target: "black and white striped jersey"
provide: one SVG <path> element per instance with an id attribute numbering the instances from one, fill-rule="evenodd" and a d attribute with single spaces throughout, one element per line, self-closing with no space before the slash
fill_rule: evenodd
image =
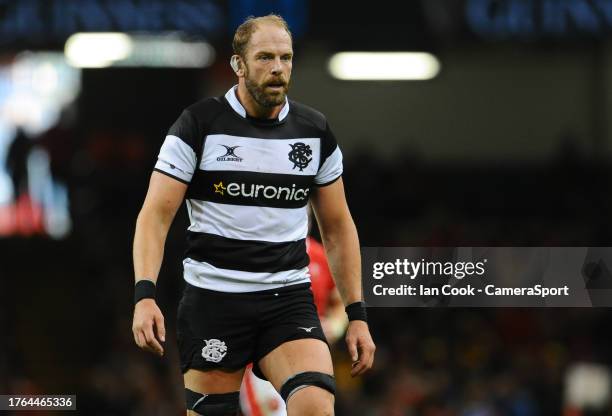
<path id="1" fill-rule="evenodd" d="M 190 223 L 187 233 L 187 248 L 184 261 L 184 278 L 189 284 L 208 289 L 227 292 L 249 292 L 308 282 L 309 278 L 305 240 L 308 230 L 306 205 L 313 187 L 328 185 L 342 175 L 342 154 L 324 116 L 315 110 L 287 99 L 277 120 L 262 120 L 249 117 L 237 98 L 234 86 L 224 97 L 205 99 L 187 108 L 170 129 L 160 151 L 155 170 L 189 185 L 186 200 Z"/>

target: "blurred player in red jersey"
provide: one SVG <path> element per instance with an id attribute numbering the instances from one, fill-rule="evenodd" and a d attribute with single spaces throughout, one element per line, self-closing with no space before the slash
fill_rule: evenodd
<path id="1" fill-rule="evenodd" d="M 337 290 L 328 265 L 323 245 L 311 236 L 307 237 L 307 252 L 310 258 L 309 270 L 311 277 L 311 289 L 313 293 L 315 303 L 328 344 L 333 345 L 344 333 L 348 322 L 338 290 Z"/>
<path id="2" fill-rule="evenodd" d="M 307 250 L 310 260 L 309 269 L 314 300 L 324 333 L 329 344 L 333 345 L 345 332 L 348 321 L 340 295 L 335 286 L 326 258 L 324 246 L 313 237 L 308 236 L 306 242 Z M 246 416 L 287 416 L 285 403 L 272 384 L 257 377 L 251 371 L 252 366 L 250 364 L 244 375 L 240 392 L 240 403 L 242 413 Z M 309 209 L 309 227 L 312 222 L 312 216 Z"/>

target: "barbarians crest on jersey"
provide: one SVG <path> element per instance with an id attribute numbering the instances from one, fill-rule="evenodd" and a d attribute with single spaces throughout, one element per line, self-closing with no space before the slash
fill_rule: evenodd
<path id="1" fill-rule="evenodd" d="M 218 363 L 226 356 L 227 352 L 227 348 L 226 343 L 218 339 L 211 339 L 209 340 L 204 340 L 206 344 L 202 350 L 202 355 L 205 360 L 211 362 Z"/>
<path id="2" fill-rule="evenodd" d="M 231 146 L 223 145 L 219 145 L 222 146 L 226 149 L 226 153 L 216 158 L 217 161 L 231 161 L 240 162 L 244 159 L 235 154 L 235 149 L 236 149 L 242 146 Z"/>
<path id="3" fill-rule="evenodd" d="M 312 160 L 312 151 L 309 145 L 301 142 L 298 142 L 293 144 L 288 144 L 292 149 L 288 154 L 289 159 L 294 165 L 292 169 L 298 167 L 302 172 L 308 165 Z"/>

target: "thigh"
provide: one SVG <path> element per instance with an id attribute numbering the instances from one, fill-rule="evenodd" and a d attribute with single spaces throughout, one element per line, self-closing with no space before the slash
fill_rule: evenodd
<path id="1" fill-rule="evenodd" d="M 255 333 L 256 329 L 254 324 L 252 303 L 247 297 L 236 294 L 227 294 L 205 290 L 188 285 L 180 302 L 177 319 L 177 337 L 181 362 L 181 369 L 183 373 L 198 374 L 202 373 L 217 374 L 223 379 L 225 375 L 232 373 L 242 373 L 245 366 L 253 360 Z M 202 370 L 197 372 L 189 370 Z M 219 370 L 214 372 L 209 370 Z"/>
<path id="2" fill-rule="evenodd" d="M 254 374 L 265 379 L 267 375 L 262 372 L 259 363 L 264 357 L 290 354 L 292 361 L 303 367 L 303 361 L 296 362 L 293 356 L 296 347 L 306 358 L 306 362 L 313 361 L 309 358 L 312 354 L 316 355 L 315 360 L 323 360 L 322 362 L 331 363 L 330 353 L 314 303 L 312 292 L 307 286 L 296 286 L 295 288 L 289 287 L 285 288 L 272 298 L 267 301 L 264 306 L 260 307 L 260 328 L 256 343 L 254 365 L 253 370 Z M 289 342 L 303 340 L 305 342 L 291 343 Z M 329 373 L 331 374 L 331 364 Z"/>
<path id="3" fill-rule="evenodd" d="M 286 380 L 295 374 L 308 371 L 320 372 L 333 375 L 333 368 L 331 356 L 328 346 L 325 342 L 317 339 L 299 339 L 283 343 L 259 360 L 258 364 L 261 371 L 266 378 L 270 381 L 278 392 Z"/>
<path id="4" fill-rule="evenodd" d="M 219 370 L 206 370 L 206 371 L 191 369 L 184 373 L 184 384 L 186 388 L 199 393 L 210 394 L 225 393 L 239 391 L 245 368 L 233 371 Z"/>

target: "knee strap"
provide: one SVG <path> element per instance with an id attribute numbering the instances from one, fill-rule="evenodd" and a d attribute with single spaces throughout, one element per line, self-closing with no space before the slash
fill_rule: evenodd
<path id="1" fill-rule="evenodd" d="M 335 395 L 336 386 L 334 377 L 325 373 L 317 372 L 302 372 L 295 375 L 286 380 L 284 384 L 282 385 L 280 393 L 286 403 L 291 395 L 301 389 L 310 386 L 316 386 L 328 391 L 333 395 Z"/>
<path id="2" fill-rule="evenodd" d="M 186 403 L 187 410 L 191 410 L 202 416 L 234 416 L 238 414 L 239 406 L 239 392 L 235 392 L 219 394 L 203 394 L 195 392 L 189 389 L 185 389 Z"/>

